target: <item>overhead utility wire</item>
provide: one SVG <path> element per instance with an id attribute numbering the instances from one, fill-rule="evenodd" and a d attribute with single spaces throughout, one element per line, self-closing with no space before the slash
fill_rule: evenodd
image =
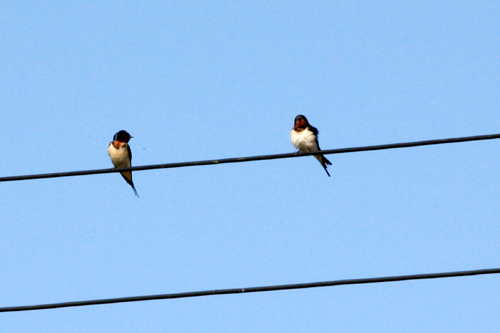
<path id="1" fill-rule="evenodd" d="M 68 302 L 34 305 L 23 306 L 1 307 L 0 312 L 28 311 L 83 306 L 98 305 L 118 303 L 171 299 L 195 297 L 234 294 L 299 289 L 346 285 L 363 284 L 415 280 L 457 277 L 492 274 L 496 274 L 500 273 L 500 268 L 495 268 L 491 269 L 487 269 L 438 273 L 420 274 L 396 276 L 339 280 L 320 282 L 280 285 L 244 288 L 224 289 L 165 294 L 141 296 L 115 298 Z"/>
<path id="2" fill-rule="evenodd" d="M 420 141 L 357 147 L 333 149 L 307 153 L 291 153 L 267 155 L 233 158 L 172 163 L 130 167 L 117 169 L 117 168 L 100 169 L 42 174 L 16 176 L 0 177 L 0 182 L 28 180 L 50 178 L 78 176 L 129 171 L 137 171 L 172 168 L 233 163 L 254 161 L 289 158 L 307 156 L 321 154 L 337 154 L 381 150 L 422 146 L 484 140 L 499 139 L 500 134 L 492 134 L 490 135 L 483 135 L 442 139 Z"/>

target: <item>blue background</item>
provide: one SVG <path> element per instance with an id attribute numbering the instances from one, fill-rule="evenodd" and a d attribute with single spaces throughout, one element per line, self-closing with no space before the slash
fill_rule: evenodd
<path id="1" fill-rule="evenodd" d="M 216 2 L 172 1 L 14 1 L 0 3 L 0 136 L 0 176 L 108 168 L 107 146 L 118 129 L 132 133 L 133 165 L 153 164 L 292 152 L 289 134 L 296 114 L 303 114 L 319 129 L 322 149 L 498 133 L 500 116 L 500 1 L 220 1 Z M 0 183 L 0 306 L 9 306 L 189 291 L 499 267 L 500 231 L 498 224 L 500 190 L 498 140 L 329 156 L 333 164 L 330 179 L 313 157 L 175 169 L 133 172 L 139 200 L 118 174 Z M 497 332 L 500 325 L 498 275 L 378 284 L 146 302 L 0 314 L 0 332 L 331 332 Z"/>

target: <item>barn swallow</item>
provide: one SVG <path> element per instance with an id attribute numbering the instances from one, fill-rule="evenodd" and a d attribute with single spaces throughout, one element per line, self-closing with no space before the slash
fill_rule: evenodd
<path id="1" fill-rule="evenodd" d="M 314 127 L 310 125 L 306 117 L 302 115 L 298 115 L 294 121 L 294 126 L 290 134 L 291 140 L 294 146 L 300 151 L 308 153 L 321 150 L 319 146 L 318 138 L 319 131 Z M 327 169 L 327 165 L 332 165 L 332 163 L 325 157 L 321 154 L 314 156 L 321 164 L 330 178 L 330 175 Z"/>
<path id="2" fill-rule="evenodd" d="M 125 168 L 131 166 L 132 154 L 130 147 L 128 144 L 129 141 L 132 137 L 127 131 L 121 130 L 114 135 L 113 140 L 108 147 L 108 153 L 115 168 Z M 121 174 L 127 183 L 132 187 L 134 192 L 137 197 L 139 197 L 132 180 L 132 174 L 130 170 L 125 172 L 121 172 Z"/>

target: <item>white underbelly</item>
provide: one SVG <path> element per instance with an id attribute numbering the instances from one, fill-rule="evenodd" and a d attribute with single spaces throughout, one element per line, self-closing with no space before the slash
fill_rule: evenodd
<path id="1" fill-rule="evenodd" d="M 290 133 L 291 140 L 294 146 L 301 151 L 306 152 L 316 151 L 319 150 L 316 142 L 316 138 L 314 134 L 310 131 L 307 129 L 301 132 L 297 132 L 292 130 L 291 135 Z"/>
<path id="2" fill-rule="evenodd" d="M 111 159 L 113 164 L 116 168 L 121 168 L 128 167 L 131 165 L 130 164 L 127 147 L 116 149 L 111 143 L 108 148 L 108 153 Z"/>

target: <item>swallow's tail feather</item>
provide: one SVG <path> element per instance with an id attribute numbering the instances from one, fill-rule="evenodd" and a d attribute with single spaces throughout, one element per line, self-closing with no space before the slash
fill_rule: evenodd
<path id="1" fill-rule="evenodd" d="M 132 180 L 132 176 L 131 172 L 122 172 L 121 174 L 125 181 L 131 186 L 133 190 L 135 195 L 139 198 L 139 196 L 136 190 Z"/>
<path id="2" fill-rule="evenodd" d="M 321 164 L 329 177 L 330 177 L 330 175 L 327 169 L 327 165 L 332 165 L 332 163 L 323 155 L 314 155 L 314 156 Z"/>
<path id="3" fill-rule="evenodd" d="M 327 169 L 327 165 L 323 163 L 322 162 L 322 167 L 323 165 L 324 169 L 329 177 L 330 177 L 330 175 Z"/>
<path id="4" fill-rule="evenodd" d="M 132 183 L 131 185 L 133 190 L 136 196 L 139 198 L 139 196 L 136 190 L 134 185 Z"/>

